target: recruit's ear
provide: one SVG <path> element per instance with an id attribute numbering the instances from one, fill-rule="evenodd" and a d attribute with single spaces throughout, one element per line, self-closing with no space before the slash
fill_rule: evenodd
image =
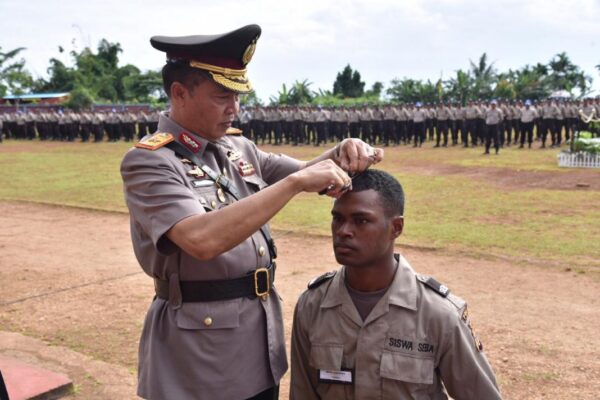
<path id="1" fill-rule="evenodd" d="M 403 216 L 396 216 L 392 218 L 392 233 L 394 237 L 395 238 L 399 237 L 402 233 L 403 230 L 404 220 Z"/>

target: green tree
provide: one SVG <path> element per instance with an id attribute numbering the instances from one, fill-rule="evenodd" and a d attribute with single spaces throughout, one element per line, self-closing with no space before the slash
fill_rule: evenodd
<path id="1" fill-rule="evenodd" d="M 93 103 L 93 99 L 90 93 L 85 88 L 79 87 L 71 91 L 69 99 L 66 103 L 66 106 L 75 110 L 79 110 L 90 107 Z"/>
<path id="2" fill-rule="evenodd" d="M 473 96 L 478 99 L 491 99 L 493 92 L 493 86 L 496 80 L 496 71 L 493 66 L 493 63 L 489 64 L 488 61 L 487 54 L 483 53 L 480 57 L 477 63 L 470 62 L 471 71 L 470 72 L 473 78 Z"/>
<path id="3" fill-rule="evenodd" d="M 343 97 L 361 97 L 364 93 L 365 82 L 361 81 L 360 73 L 356 70 L 353 71 L 349 63 L 343 70 L 342 72 L 338 73 L 333 86 L 333 94 Z"/>
<path id="4" fill-rule="evenodd" d="M 435 84 L 428 80 L 424 82 L 417 80 L 407 78 L 403 78 L 402 80 L 396 78 L 391 81 L 389 88 L 385 91 L 392 101 L 397 102 L 401 102 L 414 103 L 418 101 L 432 103 L 438 101 L 438 84 Z"/>
<path id="5" fill-rule="evenodd" d="M 456 76 L 452 78 L 445 82 L 445 86 L 447 95 L 446 98 L 449 100 L 461 103 L 464 106 L 468 100 L 472 99 L 472 81 L 471 77 L 468 72 L 461 70 L 456 70 Z"/>
<path id="6" fill-rule="evenodd" d="M 33 79 L 30 73 L 25 68 L 25 62 L 24 58 L 18 59 L 15 58 L 26 48 L 17 48 L 7 52 L 3 52 L 0 46 L 0 97 L 10 93 L 14 95 L 19 95 L 29 91 L 33 83 Z"/>
<path id="7" fill-rule="evenodd" d="M 377 81 L 372 85 L 371 89 L 367 90 L 364 95 L 365 95 L 365 97 L 371 98 L 380 99 L 382 93 L 384 88 L 384 86 L 382 82 Z"/>
<path id="8" fill-rule="evenodd" d="M 565 52 L 561 52 L 553 57 L 548 64 L 549 74 L 547 78 L 549 88 L 553 91 L 565 90 L 572 94 L 573 94 L 574 89 L 578 91 L 580 96 L 585 96 L 590 90 L 592 78 L 586 75 L 582 69 L 571 61 Z"/>

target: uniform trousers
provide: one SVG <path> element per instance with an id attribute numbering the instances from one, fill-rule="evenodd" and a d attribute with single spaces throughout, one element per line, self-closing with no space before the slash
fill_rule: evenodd
<path id="1" fill-rule="evenodd" d="M 542 145 L 545 146 L 545 144 L 547 137 L 548 131 L 552 132 L 551 133 L 551 137 L 553 140 L 555 127 L 554 124 L 554 120 L 552 119 L 542 119 L 539 124 L 540 130 L 540 136 L 542 141 Z"/>
<path id="2" fill-rule="evenodd" d="M 521 146 L 523 146 L 526 138 L 527 138 L 530 148 L 533 140 L 533 122 L 521 122 L 520 127 L 521 127 L 521 131 L 520 140 Z"/>
<path id="3" fill-rule="evenodd" d="M 485 152 L 488 153 L 491 145 L 492 140 L 493 140 L 496 153 L 500 152 L 499 151 L 500 143 L 500 135 L 499 124 L 491 124 L 486 126 L 486 135 L 485 148 Z"/>
<path id="4" fill-rule="evenodd" d="M 413 126 L 413 130 L 415 135 L 414 142 L 414 147 L 421 146 L 424 141 L 425 141 L 426 137 L 425 122 L 414 122 Z"/>
<path id="5" fill-rule="evenodd" d="M 438 122 L 436 132 L 436 146 L 439 146 L 441 137 L 443 134 L 443 145 L 447 147 L 448 139 L 448 121 L 446 120 L 438 120 Z"/>

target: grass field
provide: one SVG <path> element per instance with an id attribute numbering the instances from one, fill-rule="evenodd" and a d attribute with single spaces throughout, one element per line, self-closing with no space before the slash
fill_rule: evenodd
<path id="1" fill-rule="evenodd" d="M 403 184 L 407 196 L 405 233 L 399 242 L 423 247 L 470 253 L 479 257 L 492 255 L 578 268 L 584 271 L 600 268 L 600 191 L 567 189 L 496 184 L 496 177 L 505 175 L 518 177 L 527 171 L 533 178 L 538 171 L 545 174 L 538 179 L 567 179 L 571 171 L 556 167 L 556 151 L 504 149 L 499 156 L 481 157 L 481 149 L 432 149 L 429 145 L 421 150 L 404 147 L 386 149 L 386 160 L 378 167 L 394 174 Z M 122 212 L 127 211 L 123 201 L 119 165 L 123 155 L 131 145 L 126 143 L 54 143 L 5 141 L 0 147 L 0 199 L 30 201 Z M 331 199 L 303 194 L 289 204 L 271 223 L 279 231 L 293 231 L 314 234 L 328 234 Z M 322 148 L 285 146 L 280 148 L 266 147 L 271 151 L 281 151 L 298 158 L 309 159 L 319 154 Z M 587 179 L 600 180 L 600 171 L 589 171 Z M 486 171 L 495 171 L 489 176 Z"/>

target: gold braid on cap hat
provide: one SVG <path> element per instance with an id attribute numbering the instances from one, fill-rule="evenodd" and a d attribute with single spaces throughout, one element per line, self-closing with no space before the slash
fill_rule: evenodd
<path id="1" fill-rule="evenodd" d="M 213 72 L 224 75 L 233 76 L 245 76 L 247 69 L 234 69 L 226 68 L 204 63 L 197 61 L 191 60 L 189 64 L 192 67 L 201 69 Z"/>

